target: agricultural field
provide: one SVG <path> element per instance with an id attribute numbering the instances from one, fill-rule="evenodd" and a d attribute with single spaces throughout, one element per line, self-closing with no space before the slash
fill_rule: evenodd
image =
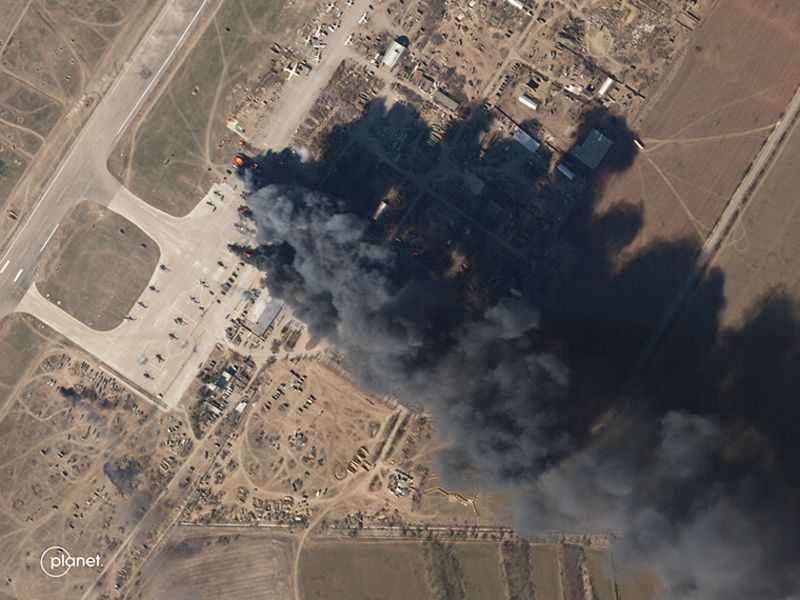
<path id="1" fill-rule="evenodd" d="M 533 587 L 531 568 L 530 544 L 523 542 L 506 542 L 501 547 L 502 564 L 508 592 L 510 597 L 516 600 L 534 600 L 536 596 Z"/>
<path id="2" fill-rule="evenodd" d="M 594 595 L 597 600 L 615 600 L 614 588 L 612 578 L 610 558 L 608 552 L 603 549 L 587 548 L 585 554 L 585 564 L 592 581 L 593 587 Z"/>
<path id="3" fill-rule="evenodd" d="M 226 141 L 230 134 L 226 127 L 226 117 L 232 111 L 235 92 L 268 70 L 269 47 L 289 33 L 294 33 L 303 18 L 301 2 L 290 6 L 276 0 L 226 0 L 148 111 L 128 132 L 115 151 L 110 166 L 115 175 L 141 199 L 173 215 L 184 216 L 191 210 L 211 184 L 222 175 L 239 148 L 238 143 Z"/>
<path id="4" fill-rule="evenodd" d="M 500 567 L 500 556 L 496 544 L 475 542 L 477 543 L 455 543 L 455 554 L 460 564 L 464 579 L 464 600 L 504 600 L 505 596 L 504 587 Z"/>
<path id="5" fill-rule="evenodd" d="M 424 553 L 427 572 L 427 582 L 430 596 L 438 600 L 446 600 L 464 598 L 465 592 L 464 576 L 461 564 L 456 555 L 452 544 L 434 540 L 424 542 Z"/>
<path id="6" fill-rule="evenodd" d="M 109 61 L 103 64 L 104 55 L 123 29 L 137 30 L 147 23 L 142 14 L 149 14 L 154 5 L 143 0 L 78 0 L 69 2 L 0 2 L 4 17 L 0 30 L 0 120 L 0 207 L 6 202 L 15 186 L 39 152 L 59 119 L 72 108 L 89 86 L 89 82 L 99 69 L 103 70 L 111 66 Z"/>
<path id="7" fill-rule="evenodd" d="M 425 600 L 430 599 L 425 579 L 425 564 L 422 544 L 410 542 L 374 542 L 352 543 L 346 541 L 307 543 L 301 554 L 299 564 L 302 595 L 304 600 Z"/>
<path id="8" fill-rule="evenodd" d="M 247 531 L 232 533 L 221 528 L 197 528 L 177 527 L 155 560 L 147 564 L 141 572 L 141 579 L 146 580 L 141 589 L 134 597 L 144 600 L 172 599 L 215 600 L 221 598 L 257 598 L 265 600 L 283 600 L 294 597 L 292 577 L 292 539 L 279 533 Z"/>
<path id="9" fill-rule="evenodd" d="M 657 579 L 651 572 L 644 568 L 625 570 L 618 574 L 616 580 L 619 596 L 618 600 L 655 600 L 659 589 Z"/>
<path id="10" fill-rule="evenodd" d="M 712 266 L 720 269 L 724 275 L 723 292 L 725 303 L 721 316 L 722 325 L 728 327 L 741 327 L 748 311 L 762 298 L 765 292 L 779 290 L 796 301 L 800 301 L 800 263 L 797 250 L 800 239 L 800 208 L 797 191 L 800 187 L 800 127 L 795 126 L 790 132 L 778 157 L 753 195 L 748 201 Z"/>
<path id="11" fill-rule="evenodd" d="M 560 600 L 562 597 L 561 586 L 559 575 L 560 570 L 557 547 L 552 545 L 532 544 L 530 547 L 534 586 L 538 600 Z"/>
<path id="12" fill-rule="evenodd" d="M 83 202 L 78 204 L 50 243 L 38 267 L 36 285 L 41 294 L 65 311 L 88 326 L 101 331 L 110 330 L 122 322 L 147 284 L 157 266 L 160 253 L 157 245 L 143 231 L 123 217 L 95 203 Z"/>
<path id="13" fill-rule="evenodd" d="M 559 600 L 588 597 L 588 593 L 597 600 L 616 600 L 611 574 L 609 555 L 605 549 L 572 545 L 534 544 L 523 542 L 427 542 L 349 541 L 312 541 L 302 550 L 300 564 L 304 600 L 312 600 L 320 598 L 364 600 L 376 598 L 430 598 L 438 600 L 493 600 L 514 599 Z M 646 572 L 626 573 L 623 585 L 626 592 L 625 600 L 654 600 L 655 580 Z M 389 568 L 388 564 L 397 564 L 394 572 Z M 590 576 L 585 581 L 583 572 Z"/>
<path id="14" fill-rule="evenodd" d="M 628 170 L 611 178 L 596 209 L 597 214 L 603 214 L 622 200 L 640 206 L 643 212 L 643 227 L 623 258 L 634 255 L 638 250 L 659 239 L 690 239 L 702 243 L 788 103 L 800 81 L 800 53 L 796 52 L 796 32 L 800 26 L 800 14 L 792 0 L 781 0 L 771 3 L 769 10 L 747 0 L 718 2 L 698 29 L 687 55 L 662 93 L 639 123 L 629 124 L 643 139 L 645 147 Z"/>

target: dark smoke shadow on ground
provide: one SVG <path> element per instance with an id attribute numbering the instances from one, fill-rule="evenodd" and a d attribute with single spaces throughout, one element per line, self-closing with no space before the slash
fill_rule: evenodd
<path id="1" fill-rule="evenodd" d="M 302 186 L 342 200 L 345 208 L 370 223 L 365 238 L 389 246 L 396 258 L 391 278 L 400 283 L 422 275 L 427 282 L 447 280 L 462 301 L 448 310 L 459 312 L 441 333 L 445 338 L 457 324 L 476 316 L 515 290 L 544 313 L 538 346 L 558 351 L 573 370 L 575 384 L 591 390 L 589 406 L 575 400 L 566 422 L 579 425 L 569 434 L 580 437 L 616 398 L 615 390 L 667 301 L 684 267 L 699 248 L 688 241 L 647 250 L 621 272 L 614 267 L 614 259 L 636 236 L 642 224 L 641 206 L 622 201 L 599 220 L 592 213 L 610 175 L 629 169 L 636 154 L 633 135 L 623 120 L 600 109 L 587 113 L 576 137 L 576 144 L 595 127 L 615 141 L 614 147 L 594 173 L 572 159 L 571 166 L 584 180 L 579 186 L 547 171 L 550 150 L 543 144 L 538 157 L 532 157 L 514 140 L 483 144 L 480 137 L 492 127 L 491 116 L 483 106 L 472 107 L 467 118 L 440 133 L 440 142 L 428 143 L 435 134 L 412 107 L 398 103 L 387 109 L 381 100 L 368 105 L 362 120 L 336 127 L 321 143 L 320 159 L 305 162 L 291 150 L 254 157 L 259 169 L 249 172 L 254 190 L 269 185 Z M 463 179 L 466 172 L 480 173 L 484 184 L 480 194 L 470 194 Z M 459 252 L 469 269 L 452 277 L 452 252 Z M 380 202 L 391 197 L 389 211 L 376 222 L 369 221 Z M 502 207 L 501 217 L 488 216 L 489 208 Z M 524 129 L 537 133 L 538 123 L 527 122 Z M 568 206 L 559 211 L 549 209 L 549 203 Z"/>
<path id="2" fill-rule="evenodd" d="M 622 547 L 655 565 L 671 587 L 670 598 L 787 598 L 797 581 L 798 529 L 781 531 L 787 524 L 800 522 L 798 456 L 794 432 L 798 419 L 800 332 L 797 307 L 778 291 L 765 296 L 739 330 L 720 331 L 724 275 L 713 269 L 701 280 L 694 301 L 669 338 L 655 368 L 633 388 L 626 387 L 627 407 L 615 413 L 631 368 L 700 249 L 693 239 L 651 244 L 620 266 L 616 258 L 637 236 L 643 224 L 642 199 L 622 199 L 600 217 L 594 211 L 610 177 L 631 167 L 637 150 L 624 120 L 597 109 L 584 116 L 576 143 L 595 127 L 615 141 L 614 149 L 594 173 L 568 158 L 585 183 L 577 187 L 552 174 L 511 140 L 483 146 L 480 135 L 490 127 L 487 111 L 476 106 L 465 120 L 440 133 L 441 143 L 427 143 L 435 133 L 407 105 L 374 103 L 360 121 L 336 128 L 323 142 L 319 160 L 304 163 L 291 151 L 259 157 L 253 188 L 275 185 L 298 186 L 337 198 L 365 224 L 364 239 L 388 249 L 392 257 L 385 274 L 398 290 L 410 281 L 444 284 L 459 300 L 440 292 L 403 296 L 402 309 L 380 315 L 382 319 L 412 320 L 418 304 L 429 304 L 417 317 L 422 350 L 398 363 L 373 366 L 385 379 L 440 398 L 457 387 L 458 401 L 431 400 L 429 406 L 455 450 L 441 458 L 453 480 L 468 472 L 530 490 L 520 527 L 529 531 L 594 524 L 624 533 Z M 502 330 L 486 313 L 514 289 L 522 304 L 538 307 L 542 314 L 540 326 L 493 348 Z M 331 336 L 343 317 L 327 296 L 307 294 L 313 307 L 331 307 L 310 323 Z M 543 379 L 532 365 L 554 354 L 569 368 L 569 385 Z M 481 174 L 484 190 L 471 194 L 464 182 L 473 171 Z M 370 220 L 380 201 L 390 197 L 388 212 L 376 222 Z M 495 431 L 480 456 L 470 452 L 488 431 Z M 453 253 L 460 253 L 468 267 L 453 274 Z M 607 414 L 618 414 L 599 433 L 592 427 Z M 292 266 L 284 260 L 285 281 L 298 282 Z M 430 311 L 430 302 L 447 297 L 443 311 Z M 470 344 L 484 344 L 494 356 L 474 352 Z M 526 174 L 523 184 L 508 176 L 509 169 Z M 560 203 L 570 207 L 561 214 L 547 207 Z M 485 210 L 494 204 L 503 208 L 499 217 Z M 438 363 L 444 368 L 425 371 L 421 365 Z M 474 335 L 484 326 L 491 336 Z M 295 304 L 309 300 L 288 297 Z"/>

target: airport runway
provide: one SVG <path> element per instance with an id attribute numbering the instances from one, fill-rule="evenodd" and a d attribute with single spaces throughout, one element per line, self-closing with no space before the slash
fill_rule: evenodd
<path id="1" fill-rule="evenodd" d="M 164 7 L 129 59 L 113 85 L 103 98 L 49 181 L 38 201 L 28 213 L 0 258 L 0 319 L 13 312 L 34 280 L 35 266 L 42 252 L 62 222 L 78 202 L 89 199 L 107 207 L 121 186 L 107 170 L 106 160 L 119 138 L 157 84 L 210 0 L 168 0 Z"/>

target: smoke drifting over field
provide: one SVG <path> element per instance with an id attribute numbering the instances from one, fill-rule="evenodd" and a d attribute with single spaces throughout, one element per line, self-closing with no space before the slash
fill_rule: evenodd
<path id="1" fill-rule="evenodd" d="M 447 475 L 456 479 L 473 473 L 500 486 L 515 486 L 527 492 L 518 527 L 524 532 L 578 527 L 620 531 L 619 551 L 628 563 L 637 558 L 658 569 L 668 588 L 663 596 L 674 600 L 797 598 L 798 511 L 795 481 L 787 481 L 777 451 L 786 451 L 786 443 L 773 441 L 768 420 L 752 425 L 745 414 L 728 414 L 720 407 L 730 394 L 728 364 L 709 365 L 716 383 L 675 383 L 665 398 L 650 399 L 645 391 L 635 402 L 642 408 L 617 420 L 601 439 L 590 440 L 576 417 L 583 409 L 572 389 L 570 368 L 540 347 L 538 311 L 518 301 L 503 300 L 477 319 L 464 317 L 450 289 L 428 277 L 402 278 L 391 250 L 364 240 L 366 223 L 333 199 L 300 188 L 270 186 L 254 192 L 249 199 L 265 250 L 259 257 L 271 293 L 286 300 L 316 334 L 325 336 L 341 349 L 364 388 L 379 393 L 392 393 L 408 403 L 423 402 L 452 446 L 443 461 Z M 796 358 L 799 335 L 789 345 Z"/>

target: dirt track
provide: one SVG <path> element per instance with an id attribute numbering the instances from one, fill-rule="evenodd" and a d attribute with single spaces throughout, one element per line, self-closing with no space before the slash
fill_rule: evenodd
<path id="1" fill-rule="evenodd" d="M 718 4 L 698 30 L 692 47 L 669 85 L 642 123 L 639 133 L 647 146 L 629 170 L 611 180 L 598 206 L 598 212 L 603 213 L 623 199 L 639 204 L 643 211 L 644 226 L 626 254 L 631 255 L 655 240 L 689 238 L 702 243 L 708 235 L 760 148 L 779 119 L 800 81 L 800 55 L 797 51 L 797 32 L 800 28 L 800 14 L 791 0 L 779 0 L 769 12 L 746 0 L 733 0 Z"/>

